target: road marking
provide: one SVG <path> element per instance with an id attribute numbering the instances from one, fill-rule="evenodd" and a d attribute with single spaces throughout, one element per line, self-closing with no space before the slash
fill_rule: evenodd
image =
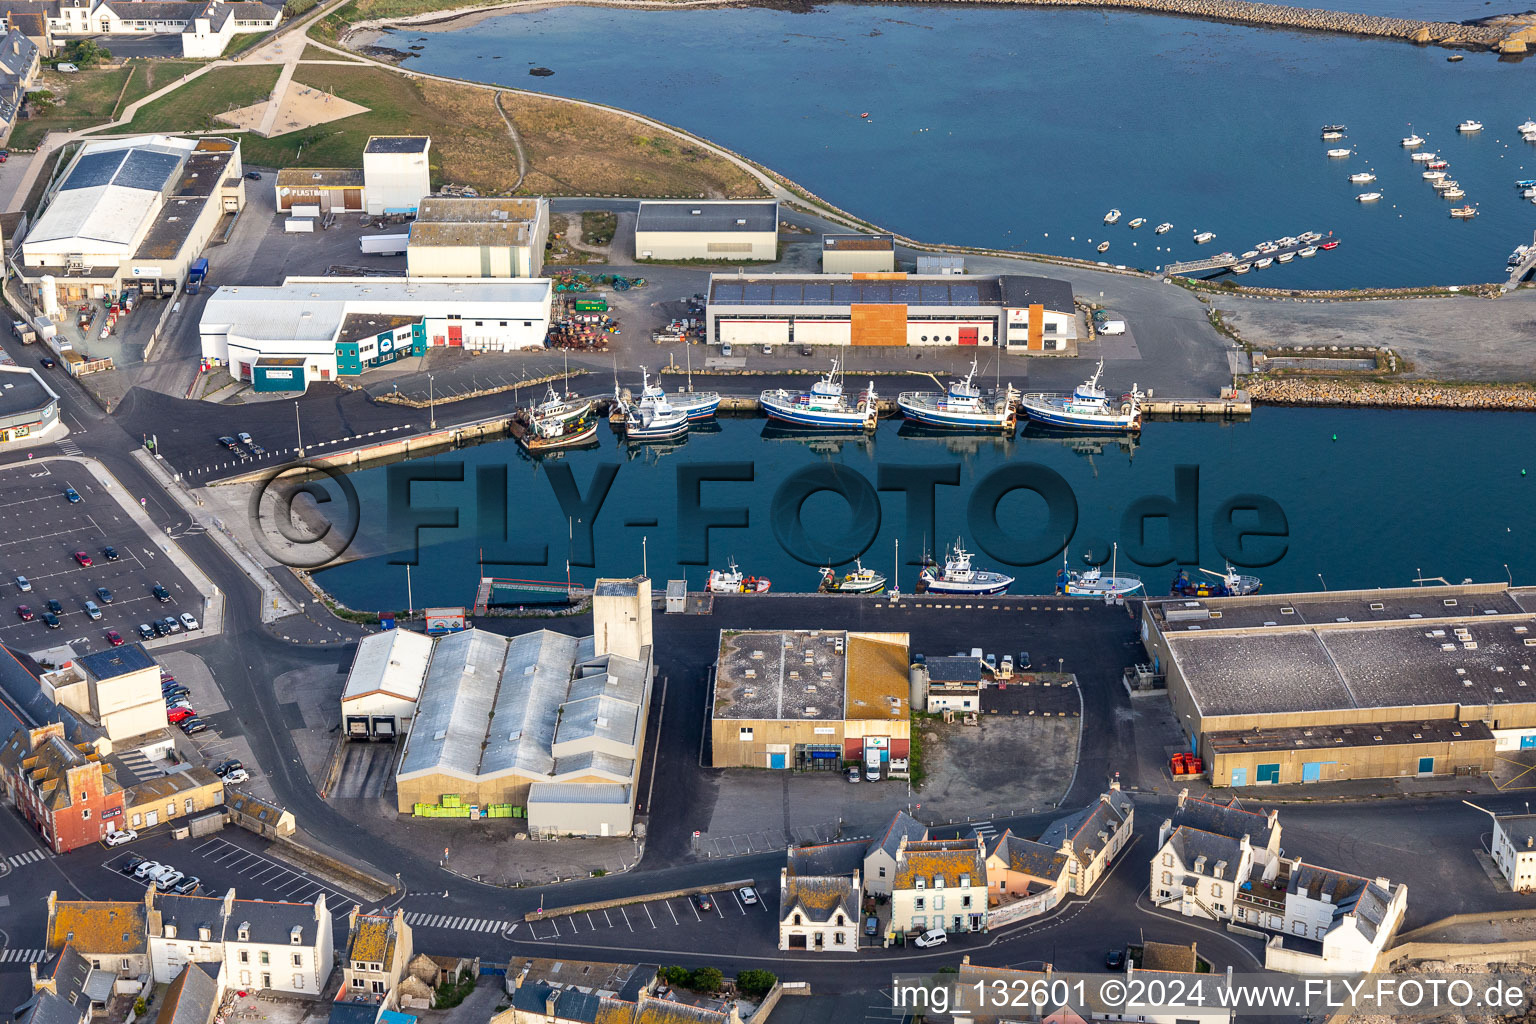
<path id="1" fill-rule="evenodd" d="M 621 911 L 621 915 L 624 919 L 630 930 L 633 932 L 633 925 L 629 921 L 626 910 L 622 906 L 619 908 Z"/>
<path id="2" fill-rule="evenodd" d="M 654 919 L 650 911 L 648 904 L 642 904 L 653 929 L 656 927 Z"/>
<path id="3" fill-rule="evenodd" d="M 17 963 L 41 963 L 49 957 L 45 949 L 5 949 L 0 955 L 0 962 Z"/>
<path id="4" fill-rule="evenodd" d="M 41 849 L 33 849 L 20 854 L 10 856 L 6 859 L 14 868 L 46 859 L 52 855 Z"/>
<path id="5" fill-rule="evenodd" d="M 674 921 L 674 925 L 679 925 L 680 923 L 671 905 L 670 901 L 665 901 L 664 904 L 667 908 L 672 916 Z"/>

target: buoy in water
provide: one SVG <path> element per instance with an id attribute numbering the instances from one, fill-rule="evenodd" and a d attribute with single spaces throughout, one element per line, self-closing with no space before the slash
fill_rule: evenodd
<path id="1" fill-rule="evenodd" d="M 1337 440 L 1337 434 L 1332 434 L 1332 439 L 1335 443 Z"/>
<path id="2" fill-rule="evenodd" d="M 866 119 L 870 117 L 870 115 L 868 112 L 865 112 L 861 113 L 861 118 L 865 118 Z"/>

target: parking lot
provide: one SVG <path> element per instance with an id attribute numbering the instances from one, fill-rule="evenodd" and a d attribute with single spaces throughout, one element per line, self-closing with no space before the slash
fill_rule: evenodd
<path id="1" fill-rule="evenodd" d="M 517 929 L 517 938 L 562 945 L 587 945 L 657 949 L 737 948 L 745 942 L 777 941 L 777 912 L 768 905 L 778 898 L 759 888 L 757 902 L 748 906 L 735 891 L 708 894 L 712 908 L 702 911 L 692 897 L 680 897 L 528 922 L 525 928 Z"/>
<path id="2" fill-rule="evenodd" d="M 189 612 L 201 623 L 205 610 L 202 595 L 149 539 L 116 500 L 89 471 L 74 463 L 59 461 L 17 465 L 0 475 L 0 538 L 0 574 L 11 605 L 0 624 L 0 642 L 27 652 L 68 643 L 81 653 L 108 648 L 108 630 L 115 630 L 129 644 L 139 639 L 138 625 Z M 50 599 L 60 603 L 59 628 L 53 630 L 43 621 Z M 151 591 L 158 584 L 166 589 L 170 601 L 160 602 Z M 85 601 L 95 602 L 101 616 L 94 620 L 87 615 Z M 16 577 L 26 577 L 32 591 L 22 593 Z M 30 622 L 21 618 L 22 605 L 33 613 Z M 66 497 L 70 487 L 80 496 L 77 503 Z M 99 587 L 109 590 L 111 600 L 97 593 Z M 75 553 L 80 551 L 91 564 L 85 566 Z M 109 546 L 117 553 L 115 560 L 105 552 Z"/>

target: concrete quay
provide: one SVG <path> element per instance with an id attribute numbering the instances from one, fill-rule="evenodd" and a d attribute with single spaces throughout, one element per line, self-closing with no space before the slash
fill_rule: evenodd
<path id="1" fill-rule="evenodd" d="M 1420 382 L 1385 383 L 1375 382 L 1351 382 L 1294 378 L 1249 380 L 1247 387 L 1255 403 L 1292 406 L 1362 406 L 1366 407 L 1528 411 L 1536 409 L 1536 389 L 1523 385 L 1502 385 L 1482 384 L 1459 387 Z"/>

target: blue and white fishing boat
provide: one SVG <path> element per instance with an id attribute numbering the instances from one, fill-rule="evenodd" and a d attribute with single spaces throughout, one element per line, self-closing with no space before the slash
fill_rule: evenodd
<path id="1" fill-rule="evenodd" d="M 1190 576 L 1187 570 L 1181 568 L 1171 585 L 1171 596 L 1208 597 L 1243 596 L 1259 592 L 1263 582 L 1256 576 L 1239 574 L 1231 564 L 1227 562 L 1224 574 L 1200 568 L 1199 571 L 1216 578 L 1212 581 L 1195 579 Z"/>
<path id="2" fill-rule="evenodd" d="M 701 420 L 715 416 L 722 397 L 716 392 L 695 392 L 691 390 L 691 376 L 688 390 L 680 390 L 668 396 L 659 383 L 654 383 L 650 381 L 646 370 L 642 366 L 642 392 L 640 403 L 642 407 L 648 403 L 664 398 L 674 408 L 683 411 L 689 420 Z"/>
<path id="3" fill-rule="evenodd" d="M 918 592 L 972 596 L 987 596 L 1005 593 L 1014 581 L 1013 577 L 993 571 L 973 569 L 970 555 L 957 539 L 955 546 L 948 552 L 943 567 L 930 563 L 919 573 Z"/>
<path id="4" fill-rule="evenodd" d="M 873 431 L 878 421 L 878 400 L 872 379 L 867 389 L 852 404 L 845 395 L 838 360 L 834 359 L 830 371 L 808 391 L 790 391 L 786 389 L 764 390 L 760 396 L 760 403 L 764 411 L 771 419 L 801 427 L 824 428 L 856 428 Z"/>
<path id="5" fill-rule="evenodd" d="M 666 395 L 644 401 L 628 409 L 625 418 L 625 431 L 626 439 L 633 442 L 670 440 L 686 434 L 689 429 L 689 417 L 685 411 L 670 404 Z"/>
<path id="6" fill-rule="evenodd" d="M 1115 545 L 1111 572 L 1106 576 L 1098 566 L 1088 569 L 1080 573 L 1068 570 L 1064 556 L 1063 566 L 1057 575 L 1057 593 L 1075 596 L 1101 597 L 1108 600 L 1129 595 L 1141 589 L 1143 584 L 1138 576 L 1131 574 L 1119 574 L 1117 570 L 1117 545 Z"/>
<path id="7" fill-rule="evenodd" d="M 955 381 L 943 392 L 904 392 L 898 395 L 897 404 L 907 418 L 928 426 L 964 429 L 1011 430 L 1016 426 L 1018 392 L 1012 386 L 986 394 L 974 384 L 977 365 L 974 359 L 971 369 L 963 379 Z"/>
<path id="8" fill-rule="evenodd" d="M 1117 402 L 1109 399 L 1100 384 L 1104 364 L 1101 358 L 1092 377 L 1068 395 L 1056 393 L 1027 393 L 1021 396 L 1019 405 L 1031 420 L 1059 427 L 1139 432 L 1142 424 L 1141 402 L 1145 398 L 1136 385 Z"/>

